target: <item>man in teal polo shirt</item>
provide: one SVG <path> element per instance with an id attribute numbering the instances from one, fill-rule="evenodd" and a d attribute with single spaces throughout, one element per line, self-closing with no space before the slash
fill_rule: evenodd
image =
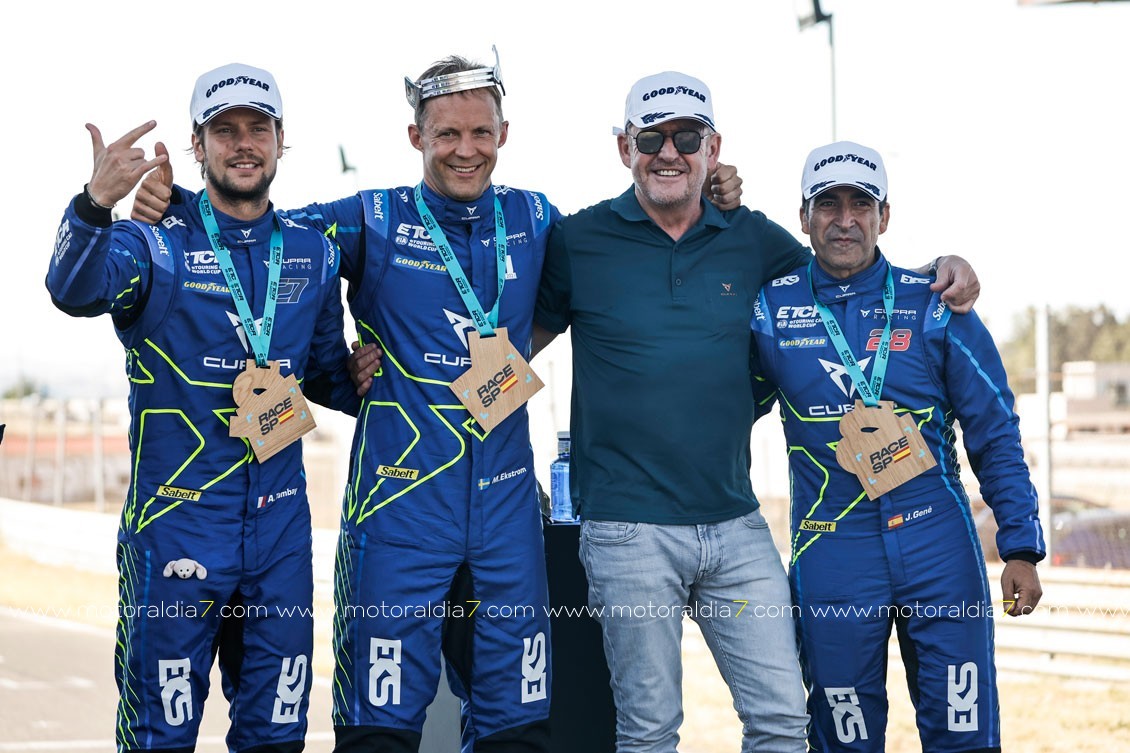
<path id="1" fill-rule="evenodd" d="M 751 487 L 749 438 L 755 412 L 750 393 L 748 319 L 760 286 L 810 258 L 807 250 L 779 225 L 744 207 L 722 213 L 701 198 L 702 184 L 719 159 L 721 136 L 714 129 L 711 94 L 701 80 L 667 71 L 638 81 L 630 91 L 618 150 L 635 183 L 626 193 L 561 220 L 550 236 L 535 316 L 535 350 L 571 327 L 574 386 L 571 411 L 573 501 L 582 518 L 581 556 L 589 579 L 589 604 L 600 615 L 617 713 L 617 751 L 675 751 L 682 717 L 680 644 L 684 614 L 696 620 L 731 691 L 743 728 L 743 751 L 804 751 L 807 720 L 788 586 L 782 563 Z M 977 284 L 966 262 L 947 256 L 938 279 L 962 283 L 945 294 L 963 299 Z"/>

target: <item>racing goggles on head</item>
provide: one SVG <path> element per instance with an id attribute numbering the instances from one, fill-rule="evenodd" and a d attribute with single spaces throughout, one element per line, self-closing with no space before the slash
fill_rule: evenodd
<path id="1" fill-rule="evenodd" d="M 696 130 L 680 130 L 669 135 L 657 130 L 642 130 L 633 136 L 638 151 L 643 154 L 655 154 L 661 151 L 666 140 L 670 138 L 676 150 L 682 154 L 693 154 L 699 151 L 703 137 L 702 133 Z"/>
<path id="2" fill-rule="evenodd" d="M 406 99 L 414 109 L 425 99 L 483 87 L 498 86 L 501 93 L 506 94 L 502 80 L 499 59 L 496 47 L 492 46 L 496 61 L 494 67 L 485 67 L 427 78 L 416 82 L 405 76 Z"/>

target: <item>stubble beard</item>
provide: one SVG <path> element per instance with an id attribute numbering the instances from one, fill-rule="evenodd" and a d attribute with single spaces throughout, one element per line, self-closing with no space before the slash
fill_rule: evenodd
<path id="1" fill-rule="evenodd" d="M 640 168 L 633 170 L 636 184 L 647 201 L 653 206 L 663 209 L 675 209 L 696 204 L 701 194 L 701 181 L 696 189 L 693 184 L 695 183 L 693 171 L 687 174 L 687 185 L 684 191 L 677 192 L 670 186 L 660 186 L 657 181 L 648 180 L 650 173 Z"/>
<path id="2" fill-rule="evenodd" d="M 223 199 L 233 204 L 250 203 L 255 203 L 266 200 L 269 195 L 269 189 L 274 177 L 274 173 L 264 173 L 260 179 L 253 185 L 249 187 L 242 187 L 237 185 L 224 174 L 216 175 L 206 164 L 205 169 L 205 180 L 211 191 Z"/>
<path id="3" fill-rule="evenodd" d="M 645 183 L 643 192 L 649 203 L 659 208 L 672 209 L 693 205 L 697 203 L 701 190 L 695 190 L 690 186 L 684 191 L 678 193 L 668 190 L 657 190 Z"/>

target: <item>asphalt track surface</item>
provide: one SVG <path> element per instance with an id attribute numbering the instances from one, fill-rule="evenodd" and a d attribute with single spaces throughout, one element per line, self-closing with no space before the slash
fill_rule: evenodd
<path id="1" fill-rule="evenodd" d="M 113 676 L 113 634 L 111 629 L 31 615 L 8 607 L 0 607 L 0 753 L 49 753 L 56 751 L 114 753 L 114 727 L 117 692 Z M 430 710 L 421 748 L 422 753 L 458 750 L 458 702 L 441 681 L 439 695 Z M 222 696 L 218 670 L 213 667 L 210 696 L 205 705 L 197 747 L 198 753 L 224 753 L 227 749 L 224 739 L 228 724 L 226 699 Z M 330 751 L 333 746 L 329 678 L 315 674 L 311 694 L 306 751 Z"/>
<path id="2" fill-rule="evenodd" d="M 36 616 L 0 605 L 0 753 L 50 753 L 54 751 L 78 751 L 98 753 L 114 753 L 114 727 L 117 692 L 113 676 L 113 636 L 112 629 Z M 458 702 L 441 681 L 439 695 L 430 710 L 420 752 L 458 751 Z M 196 750 L 200 753 L 226 753 L 224 738 L 228 725 L 226 700 L 222 696 L 218 671 L 214 667 L 211 678 L 212 691 L 205 706 Z M 330 751 L 333 746 L 329 678 L 315 674 L 308 717 L 307 751 Z"/>
<path id="3" fill-rule="evenodd" d="M 27 615 L 11 608 L 0 608 L 0 753 L 24 753 L 59 751 L 86 751 L 112 753 L 117 692 L 113 676 L 113 634 L 110 629 Z M 220 689 L 218 670 L 212 669 L 212 691 L 205 706 L 197 749 L 201 753 L 221 753 L 227 750 L 224 739 L 227 728 L 227 704 Z M 330 718 L 330 694 L 327 678 L 315 675 L 309 715 L 308 750 L 329 750 L 334 740 Z"/>

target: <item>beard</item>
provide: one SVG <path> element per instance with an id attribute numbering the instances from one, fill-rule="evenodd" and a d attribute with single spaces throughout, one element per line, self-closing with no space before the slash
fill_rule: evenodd
<path id="1" fill-rule="evenodd" d="M 650 171 L 637 164 L 632 166 L 632 172 L 637 195 L 642 195 L 648 204 L 662 210 L 675 209 L 697 205 L 700 199 L 705 172 L 692 168 L 685 176 L 686 182 L 685 186 L 669 185 L 653 178 Z M 656 162 L 649 167 L 663 168 L 668 164 Z M 677 165 L 671 165 L 677 169 Z"/>
<path id="2" fill-rule="evenodd" d="M 257 202 L 268 198 L 270 186 L 275 176 L 275 172 L 265 173 L 254 185 L 238 185 L 225 174 L 216 175 L 206 163 L 204 169 L 204 178 L 211 192 L 231 203 Z"/>

